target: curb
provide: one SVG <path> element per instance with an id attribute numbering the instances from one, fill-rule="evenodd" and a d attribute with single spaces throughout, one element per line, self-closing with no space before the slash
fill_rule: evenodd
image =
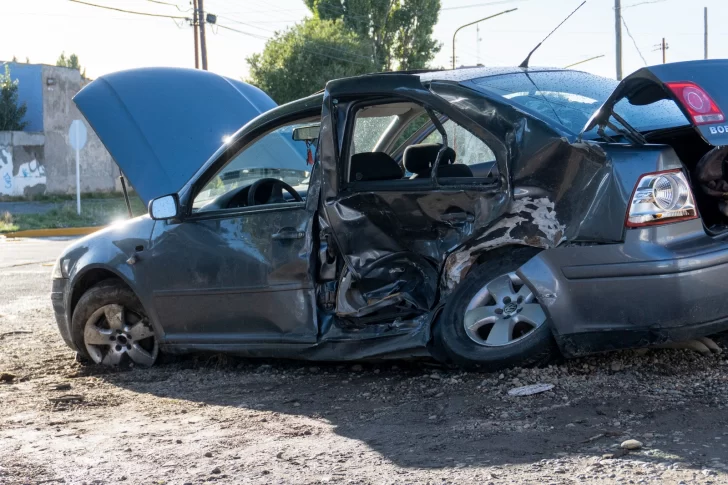
<path id="1" fill-rule="evenodd" d="M 97 226 L 93 227 L 84 227 L 62 228 L 28 230 L 5 233 L 0 235 L 9 238 L 18 238 L 51 237 L 78 236 L 82 236 L 90 234 L 104 228 L 104 226 Z"/>

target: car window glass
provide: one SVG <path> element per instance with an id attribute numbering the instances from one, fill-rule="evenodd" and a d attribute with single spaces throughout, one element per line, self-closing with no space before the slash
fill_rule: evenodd
<path id="1" fill-rule="evenodd" d="M 352 154 L 354 154 L 373 151 L 378 142 L 387 130 L 397 119 L 397 115 L 390 115 L 388 116 L 364 117 L 357 116 L 353 135 L 352 148 L 353 146 Z"/>
<path id="2" fill-rule="evenodd" d="M 606 100 L 618 85 L 617 81 L 578 71 L 545 71 L 531 73 L 527 76 L 522 73 L 486 77 L 473 80 L 475 86 L 480 86 L 544 117 L 557 122 L 575 133 L 579 133 L 593 114 Z M 615 107 L 615 111 L 638 130 L 643 131 L 687 125 L 688 121 L 673 100 L 661 100 L 646 106 L 631 105 L 627 100 L 621 100 Z M 587 138 L 596 137 L 596 128 L 584 134 Z"/>
<path id="3" fill-rule="evenodd" d="M 492 151 L 484 142 L 469 131 L 451 120 L 447 120 L 442 124 L 445 130 L 448 138 L 448 145 L 454 149 L 457 155 L 456 162 L 468 165 L 473 165 L 488 162 L 493 162 L 497 159 Z M 439 132 L 435 130 L 424 139 L 422 143 L 442 143 L 442 138 Z"/>
<path id="4" fill-rule="evenodd" d="M 298 141 L 293 139 L 293 130 L 297 127 L 310 126 L 310 121 L 303 123 L 290 124 L 269 132 L 246 146 L 225 165 L 204 187 L 196 196 L 193 203 L 193 210 L 201 208 L 221 196 L 239 188 L 250 185 L 262 178 L 273 178 L 278 179 L 294 187 L 298 191 L 306 191 L 317 141 L 307 142 L 303 140 Z"/>

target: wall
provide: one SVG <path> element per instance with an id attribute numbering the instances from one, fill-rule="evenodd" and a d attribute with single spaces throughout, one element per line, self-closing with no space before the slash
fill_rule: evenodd
<path id="1" fill-rule="evenodd" d="M 0 195 L 17 196 L 30 196 L 45 193 L 47 188 L 47 180 L 44 163 L 44 152 L 45 136 L 41 133 L 15 132 L 0 132 Z"/>
<path id="2" fill-rule="evenodd" d="M 88 140 L 85 147 L 80 152 L 81 192 L 110 191 L 120 191 L 118 179 L 119 169 L 101 142 L 73 103 L 72 98 L 81 88 L 83 84 L 79 71 L 73 69 L 51 66 L 43 66 L 42 73 L 43 101 L 43 120 L 45 139 L 45 165 L 48 193 L 75 193 L 75 152 L 68 143 L 68 133 L 72 120 L 83 120 L 88 132 Z"/>
<path id="3" fill-rule="evenodd" d="M 43 121 L 43 107 L 41 78 L 42 78 L 42 66 L 34 64 L 8 63 L 0 62 L 0 73 L 4 74 L 6 64 L 9 66 L 11 79 L 18 81 L 18 100 L 20 104 L 25 103 L 27 107 L 26 114 L 24 120 L 28 123 L 24 131 L 33 132 L 40 132 L 44 130 Z"/>

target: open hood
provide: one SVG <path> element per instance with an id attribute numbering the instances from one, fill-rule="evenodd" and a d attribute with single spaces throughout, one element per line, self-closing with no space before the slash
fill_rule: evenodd
<path id="1" fill-rule="evenodd" d="M 623 79 L 603 105 L 591 118 L 582 132 L 588 131 L 598 125 L 602 125 L 607 122 L 618 102 L 626 98 L 630 104 L 640 106 L 648 105 L 664 99 L 670 99 L 675 102 L 690 123 L 707 143 L 714 146 L 728 146 L 728 87 L 725 80 L 728 79 L 728 60 L 717 59 L 680 62 L 651 66 L 640 69 Z"/>
<path id="2" fill-rule="evenodd" d="M 177 192 L 223 143 L 223 138 L 233 134 L 243 125 L 258 115 L 275 107 L 276 103 L 266 94 L 254 86 L 201 70 L 174 68 L 142 68 L 113 73 L 96 79 L 80 91 L 73 99 L 78 108 L 88 121 L 145 204 L 157 197 Z"/>

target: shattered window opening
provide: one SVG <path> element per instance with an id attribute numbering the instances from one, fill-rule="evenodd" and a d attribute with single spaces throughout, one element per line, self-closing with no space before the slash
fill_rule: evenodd
<path id="1" fill-rule="evenodd" d="M 523 73 L 499 75 L 474 79 L 473 83 L 476 87 L 481 86 L 521 107 L 559 124 L 575 134 L 581 132 L 594 112 L 604 103 L 618 85 L 617 81 L 578 71 L 543 71 L 528 73 L 538 84 L 539 90 L 534 89 L 534 86 Z M 628 100 L 624 99 L 616 104 L 615 110 L 637 130 L 642 132 L 671 127 L 684 126 L 690 124 L 676 103 L 671 100 L 662 100 L 643 106 L 631 105 Z M 583 134 L 585 138 L 592 139 L 600 137 L 595 128 Z M 612 131 L 613 136 L 619 134 Z M 554 112 L 559 119 L 554 118 Z"/>
<path id="2" fill-rule="evenodd" d="M 429 175 L 427 167 L 421 167 L 421 173 L 415 173 L 408 169 L 403 155 L 406 148 L 414 145 L 443 144 L 442 137 L 422 107 L 414 103 L 399 103 L 395 102 L 367 106 L 357 111 L 352 132 L 350 151 L 351 156 L 381 151 L 389 157 L 395 157 L 403 172 L 401 176 L 387 180 L 407 180 Z M 472 167 L 475 172 L 463 169 L 456 173 L 438 170 L 438 178 L 457 177 L 482 177 L 493 176 L 496 158 L 495 154 L 487 144 L 475 135 L 441 113 L 437 113 L 438 118 L 441 119 L 448 139 L 448 146 L 455 151 L 455 161 L 449 165 L 455 165 Z M 349 172 L 349 181 L 362 181 L 351 168 Z"/>

